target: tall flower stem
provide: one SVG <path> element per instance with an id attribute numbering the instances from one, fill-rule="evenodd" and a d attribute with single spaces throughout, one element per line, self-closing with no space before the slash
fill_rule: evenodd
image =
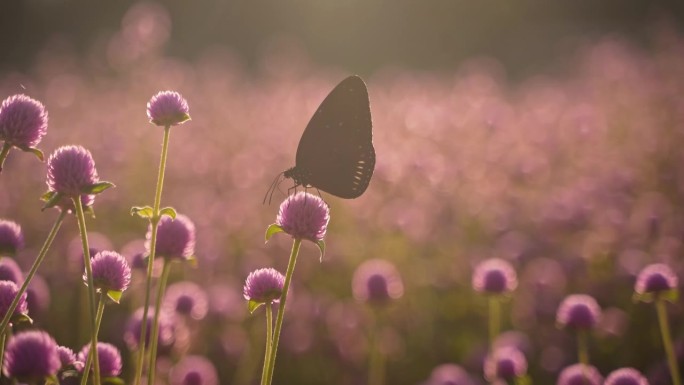
<path id="1" fill-rule="evenodd" d="M 152 331 L 150 343 L 151 345 L 150 350 L 149 365 L 148 384 L 154 384 L 156 368 L 156 361 L 158 341 L 159 325 L 159 321 L 161 310 L 161 305 L 170 270 L 171 260 L 166 259 L 164 262 L 162 273 L 158 287 L 158 291 L 156 299 L 155 307 L 154 320 L 152 326 Z"/>
<path id="2" fill-rule="evenodd" d="M 381 346 L 380 330 L 379 321 L 374 313 L 371 327 L 370 342 L 370 349 L 368 381 L 368 385 L 383 385 L 385 381 L 385 357 L 382 351 Z"/>
<path id="3" fill-rule="evenodd" d="M 491 352 L 494 352 L 494 346 L 495 340 L 498 335 L 500 331 L 501 315 L 500 302 L 498 297 L 490 295 L 488 299 L 489 311 L 488 327 L 490 348 Z"/>
<path id="4" fill-rule="evenodd" d="M 31 281 L 45 257 L 64 220 L 64 219 L 67 214 L 67 210 L 62 210 L 60 213 L 48 235 L 38 255 L 17 294 L 10 305 L 0 324 L 0 334 L 4 335 L 13 314 L 21 298 L 28 288 Z"/>
<path id="5" fill-rule="evenodd" d="M 577 332 L 578 346 L 578 359 L 580 363 L 585 365 L 589 365 L 588 337 L 588 332 L 585 330 L 580 330 Z"/>
<path id="6" fill-rule="evenodd" d="M 2 149 L 0 152 L 0 172 L 2 171 L 4 164 L 5 161 L 7 157 L 12 146 L 9 143 L 5 142 L 2 147 Z"/>
<path id="7" fill-rule="evenodd" d="M 289 260 L 282 292 L 279 302 L 279 307 L 276 319 L 276 323 L 271 350 L 270 358 L 268 363 L 267 380 L 265 385 L 270 385 L 272 382 L 279 339 L 282 326 L 288 293 L 291 280 L 295 267 L 298 254 L 301 244 L 301 239 L 296 239 L 295 237 L 293 244 Z"/>
<path id="8" fill-rule="evenodd" d="M 5 332 L 1 332 L 3 333 L 0 335 L 0 362 L 4 362 L 4 356 L 5 346 L 7 342 L 9 331 Z"/>
<path id="9" fill-rule="evenodd" d="M 669 368 L 673 383 L 673 385 L 680 385 L 681 382 L 678 365 L 672 342 L 665 305 L 665 300 L 661 298 L 658 298 L 655 303 L 664 347 L 666 352 Z"/>
<path id="10" fill-rule="evenodd" d="M 95 289 L 87 234 L 84 212 L 80 196 L 71 199 L 75 207 L 83 249 L 83 255 L 85 268 L 87 277 L 88 289 L 89 306 L 91 330 L 91 351 L 97 352 L 97 328 L 95 302 Z M 100 372 L 98 355 L 96 353 L 93 360 L 94 364 L 94 385 L 100 385 Z M 84 372 L 83 376 L 86 382 L 89 374 L 88 372 Z"/>
<path id="11" fill-rule="evenodd" d="M 267 371 L 269 367 L 269 364 L 272 347 L 273 333 L 273 328 L 272 303 L 265 303 L 266 311 L 266 337 L 265 350 L 264 365 L 262 371 L 261 385 L 265 385 L 267 378 Z"/>
<path id="12" fill-rule="evenodd" d="M 99 331 L 104 311 L 106 300 L 106 296 L 104 293 L 100 293 L 98 306 L 96 318 L 96 335 L 99 335 Z M 83 372 L 84 373 L 81 379 L 81 385 L 86 385 L 87 381 L 87 377 L 85 374 L 89 372 L 92 364 L 93 351 L 94 350 L 90 349 L 86 360 Z"/>
<path id="13" fill-rule="evenodd" d="M 145 354 L 145 347 L 147 339 L 147 321 L 152 281 L 153 266 L 156 254 L 156 245 L 158 225 L 160 218 L 160 211 L 162 191 L 168 152 L 168 147 L 170 135 L 170 126 L 165 126 L 164 133 L 156 189 L 153 210 L 153 217 L 151 221 L 150 253 L 148 257 L 148 264 L 147 268 L 145 296 L 140 334 L 140 339 L 138 345 L 138 360 L 136 374 L 134 380 L 134 385 L 139 385 L 142 376 Z"/>

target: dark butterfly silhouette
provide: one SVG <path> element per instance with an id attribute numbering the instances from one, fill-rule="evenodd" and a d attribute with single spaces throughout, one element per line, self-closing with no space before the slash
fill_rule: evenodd
<path id="1" fill-rule="evenodd" d="M 334 88 L 323 101 L 309 122 L 300 140 L 297 151 L 295 166 L 282 173 L 283 177 L 293 179 L 295 186 L 313 187 L 339 197 L 349 199 L 356 198 L 363 194 L 370 182 L 375 167 L 375 152 L 372 141 L 372 124 L 367 86 L 359 76 L 349 76 Z"/>

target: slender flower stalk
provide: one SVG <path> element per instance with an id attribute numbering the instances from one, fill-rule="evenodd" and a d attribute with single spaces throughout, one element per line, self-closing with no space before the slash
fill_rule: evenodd
<path id="1" fill-rule="evenodd" d="M 157 181 L 152 217 L 150 221 L 151 228 L 151 232 L 148 262 L 146 277 L 145 298 L 143 308 L 143 320 L 147 319 L 148 312 L 150 301 L 150 296 L 152 281 L 153 264 L 156 256 L 156 244 L 160 214 L 161 198 L 168 151 L 168 147 L 170 136 L 170 126 L 164 127 L 164 134 Z M 138 346 L 138 361 L 134 384 L 139 385 L 142 376 L 145 354 L 145 344 L 147 336 L 147 322 L 141 323 L 140 340 Z M 155 319 L 157 318 L 155 313 Z"/>
<path id="2" fill-rule="evenodd" d="M 577 334 L 578 352 L 578 362 L 585 365 L 589 365 L 589 358 L 588 339 L 588 335 L 587 331 L 583 330 L 578 330 Z"/>
<path id="3" fill-rule="evenodd" d="M 88 299 L 90 316 L 91 336 L 91 350 L 97 352 L 97 318 L 95 300 L 96 291 L 92 271 L 91 260 L 86 227 L 84 211 L 82 205 L 80 196 L 72 199 L 76 211 L 83 250 L 83 255 L 88 287 Z M 93 375 L 94 385 L 100 385 L 100 375 L 98 355 L 95 353 L 93 361 L 94 371 Z M 84 372 L 83 377 L 82 384 L 86 384 L 90 372 Z"/>
<path id="4" fill-rule="evenodd" d="M 667 357 L 670 373 L 673 381 L 673 385 L 680 385 L 681 381 L 679 371 L 678 364 L 673 345 L 665 306 L 665 299 L 657 299 L 655 304 L 664 347 Z"/>
<path id="5" fill-rule="evenodd" d="M 270 366 L 271 355 L 273 348 L 272 341 L 273 343 L 273 325 L 272 304 L 269 302 L 266 306 L 266 331 L 265 352 L 264 363 L 262 371 L 261 385 L 265 385 L 267 381 L 267 377 L 265 374 Z"/>
<path id="6" fill-rule="evenodd" d="M 496 339 L 500 333 L 501 315 L 501 306 L 500 299 L 496 296 L 491 295 L 488 299 L 489 309 L 488 330 L 489 334 L 490 349 L 491 353 L 495 351 L 494 346 Z"/>
<path id="7" fill-rule="evenodd" d="M 578 361 L 585 367 L 589 367 L 589 354 L 588 343 L 589 333 L 599 322 L 601 315 L 601 309 L 596 300 L 592 296 L 581 294 L 568 295 L 562 302 L 557 309 L 556 318 L 557 325 L 562 328 L 566 328 L 575 332 L 577 337 L 578 351 Z"/>
<path id="8" fill-rule="evenodd" d="M 10 322 L 11 317 L 20 301 L 21 297 L 26 291 L 31 281 L 35 275 L 39 267 L 42 263 L 64 220 L 64 219 L 68 212 L 67 210 L 61 210 L 59 215 L 56 220 L 45 241 L 39 252 L 37 257 L 27 275 L 17 295 L 12 302 L 7 312 L 0 323 L 0 334 L 5 335 L 6 329 Z"/>
<path id="9" fill-rule="evenodd" d="M 279 300 L 279 308 L 277 314 L 270 356 L 268 362 L 266 385 L 270 385 L 272 382 L 278 346 L 282 327 L 288 292 L 301 244 L 301 239 L 295 238 L 293 244 L 285 276 L 285 279 L 281 296 Z"/>
<path id="10" fill-rule="evenodd" d="M 154 319 L 152 325 L 151 342 L 149 362 L 148 384 L 154 384 L 156 369 L 156 359 L 158 343 L 159 325 L 160 310 L 163 297 L 171 266 L 171 260 L 165 258 L 162 273 L 160 279 L 155 306 Z M 143 319 L 146 319 L 145 314 L 143 314 Z M 144 321 L 142 325 L 147 324 Z M 145 340 L 141 340 L 141 342 Z M 142 336 L 142 329 L 141 334 Z"/>
<path id="11" fill-rule="evenodd" d="M 373 314 L 373 318 L 371 327 L 370 342 L 369 370 L 368 377 L 368 385 L 383 385 L 385 382 L 385 356 L 382 350 L 380 330 L 380 323 L 378 319 L 377 314 Z"/>
<path id="12" fill-rule="evenodd" d="M 96 318 L 96 335 L 98 335 L 102 320 L 105 306 L 106 298 L 106 293 L 100 293 Z M 81 385 L 87 385 L 87 377 L 84 373 L 89 373 L 92 365 L 93 360 L 92 347 L 88 352 L 87 358 L 84 366 L 83 375 L 81 379 Z"/>

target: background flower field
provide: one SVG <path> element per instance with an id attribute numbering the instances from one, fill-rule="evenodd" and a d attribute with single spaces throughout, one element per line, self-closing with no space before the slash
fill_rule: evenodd
<path id="1" fill-rule="evenodd" d="M 505 67 L 491 59 L 473 59 L 450 71 L 431 72 L 389 67 L 365 76 L 370 96 L 377 163 L 372 182 L 363 197 L 349 201 L 322 194 L 331 208 L 324 261 L 313 244 L 304 244 L 292 285 L 274 383 L 358 385 L 366 380 L 369 310 L 352 296 L 352 275 L 361 262 L 375 257 L 393 262 L 402 276 L 405 293 L 382 312 L 381 347 L 387 355 L 387 384 L 422 384 L 440 363 L 458 363 L 470 372 L 475 383 L 483 383 L 482 362 L 487 350 L 487 301 L 470 287 L 473 266 L 489 257 L 508 259 L 518 273 L 519 285 L 503 308 L 504 343 L 515 343 L 527 356 L 530 377 L 537 384 L 553 383 L 561 369 L 576 362 L 575 338 L 555 324 L 556 307 L 567 294 L 583 293 L 595 296 L 604 314 L 590 341 L 591 362 L 604 374 L 629 365 L 645 373 L 652 385 L 667 384 L 667 367 L 653 308 L 631 301 L 637 272 L 650 263 L 663 262 L 684 275 L 684 36 L 664 28 L 653 34 L 651 51 L 611 36 L 583 46 L 563 73 L 532 76 L 521 82 L 508 82 Z M 222 384 L 252 384 L 258 382 L 263 354 L 263 314 L 249 315 L 241 290 L 246 276 L 255 269 L 272 266 L 284 272 L 290 245 L 284 237 L 264 244 L 264 235 L 290 185 L 283 182 L 270 205 L 261 203 L 263 195 L 276 174 L 294 165 L 295 152 L 302 130 L 322 99 L 348 72 L 318 64 L 286 41 L 262 56 L 259 69 L 247 68 L 233 51 L 215 46 L 191 62 L 162 54 L 163 39 L 136 34 L 130 23 L 102 46 L 80 55 L 58 44 L 41 52 L 25 71 L 0 73 L 0 96 L 24 93 L 43 102 L 49 113 L 49 130 L 39 147 L 47 153 L 64 144 L 80 144 L 92 151 L 100 176 L 117 186 L 98 198 L 88 226 L 91 248 L 118 251 L 129 258 L 142 251 L 147 223 L 129 214 L 131 206 L 152 203 L 162 130 L 148 123 L 144 108 L 151 95 L 162 89 L 179 90 L 188 101 L 192 120 L 172 130 L 163 201 L 195 222 L 197 269 L 173 269 L 170 282 L 193 281 L 206 296 L 207 315 L 174 319 L 173 345 L 162 350 L 159 378 L 163 383 L 172 364 L 185 355 L 204 355 L 215 364 Z M 87 300 L 82 285 L 82 254 L 74 217 L 69 217 L 39 272 L 48 299 L 33 294 L 39 305 L 30 317 L 61 344 L 78 350 L 88 341 Z M 25 270 L 30 266 L 57 212 L 40 210 L 47 169 L 33 157 L 13 151 L 0 177 L 0 217 L 20 223 L 27 244 L 15 261 Z M 99 339 L 119 346 L 124 356 L 124 379 L 132 378 L 134 364 L 124 341 L 124 328 L 132 312 L 142 305 L 144 270 L 136 270 L 120 306 L 108 308 Z M 684 362 L 684 316 L 681 301 L 668 308 L 679 359 Z M 140 20 L 163 23 L 151 9 Z"/>

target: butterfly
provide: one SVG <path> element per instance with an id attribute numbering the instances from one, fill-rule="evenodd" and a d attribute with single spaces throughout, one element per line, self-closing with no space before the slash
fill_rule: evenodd
<path id="1" fill-rule="evenodd" d="M 339 197 L 349 199 L 357 198 L 365 192 L 373 175 L 375 163 L 375 151 L 372 141 L 372 123 L 367 86 L 359 76 L 349 76 L 341 82 L 328 94 L 314 114 L 303 132 L 297 149 L 295 166 L 281 173 L 286 178 L 291 178 L 294 182 L 295 186 L 313 187 Z"/>

